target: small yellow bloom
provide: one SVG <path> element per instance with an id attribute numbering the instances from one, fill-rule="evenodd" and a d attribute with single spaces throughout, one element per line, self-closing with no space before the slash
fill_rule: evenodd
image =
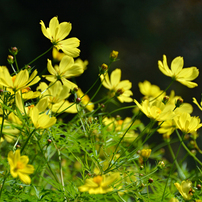
<path id="1" fill-rule="evenodd" d="M 200 122 L 200 118 L 198 117 L 193 117 L 189 115 L 191 114 L 186 113 L 182 113 L 180 114 L 174 118 L 175 123 L 176 127 L 182 131 L 182 132 L 189 133 L 193 133 L 197 131 L 202 125 Z"/>
<path id="2" fill-rule="evenodd" d="M 26 155 L 20 156 L 20 151 L 19 149 L 15 151 L 15 153 L 14 154 L 11 150 L 8 154 L 8 160 L 10 167 L 10 171 L 11 175 L 15 178 L 19 176 L 20 180 L 24 183 L 26 184 L 30 184 L 31 182 L 31 178 L 28 176 L 34 172 L 34 167 L 32 165 L 28 164 L 29 159 Z"/>
<path id="3" fill-rule="evenodd" d="M 37 83 L 40 79 L 40 77 L 35 75 L 37 75 L 37 70 L 33 70 L 35 71 L 29 77 L 29 73 L 27 69 L 23 70 L 20 71 L 17 75 L 11 76 L 8 70 L 5 66 L 2 66 L 0 72 L 1 72 L 0 79 L 0 85 L 6 87 L 15 91 L 27 88 L 28 87 Z"/>
<path id="4" fill-rule="evenodd" d="M 156 100 L 153 102 L 149 102 L 149 100 L 144 100 L 140 105 L 135 99 L 134 101 L 142 112 L 149 118 L 153 119 L 157 121 L 163 121 L 167 120 L 172 119 L 176 116 L 175 115 L 173 111 L 173 106 L 171 105 L 163 104 L 162 101 L 158 100 Z"/>
<path id="5" fill-rule="evenodd" d="M 111 96 L 114 96 L 116 92 L 117 93 L 120 94 L 116 97 L 118 98 L 120 102 L 132 102 L 133 99 L 129 97 L 134 94 L 132 92 L 131 90 L 130 90 L 132 86 L 132 83 L 128 80 L 119 81 L 121 80 L 121 71 L 120 69 L 116 69 L 111 73 L 110 80 L 107 72 L 104 77 L 104 75 L 102 75 L 100 76 L 103 86 L 111 91 Z"/>
<path id="6" fill-rule="evenodd" d="M 53 82 L 58 81 L 56 80 L 61 80 L 63 84 L 67 86 L 72 89 L 75 87 L 77 87 L 77 85 L 70 81 L 66 79 L 75 76 L 82 74 L 84 70 L 82 66 L 79 65 L 74 63 L 74 61 L 72 57 L 64 56 L 59 64 L 59 66 L 57 65 L 53 66 L 55 67 L 53 68 L 51 60 L 48 59 L 47 68 L 49 72 L 52 75 L 43 75 L 48 81 Z"/>
<path id="7" fill-rule="evenodd" d="M 139 82 L 138 84 L 140 91 L 145 97 L 147 99 L 151 98 L 155 98 L 160 95 L 163 91 L 161 90 L 160 89 L 157 85 L 152 85 L 149 81 L 145 80 L 144 82 Z M 165 95 L 165 93 L 164 93 L 159 97 L 157 98 L 162 100 Z"/>
<path id="8" fill-rule="evenodd" d="M 39 109 L 37 107 L 33 107 L 30 109 L 29 116 L 30 116 L 33 123 L 36 129 L 43 129 L 48 128 L 55 124 L 56 122 L 56 118 L 54 117 L 49 117 L 49 115 L 42 113 L 44 114 L 39 114 Z"/>
<path id="9" fill-rule="evenodd" d="M 114 50 L 110 53 L 110 57 L 112 60 L 116 60 L 118 56 L 119 52 Z"/>
<path id="10" fill-rule="evenodd" d="M 69 34 L 72 28 L 72 27 L 71 23 L 65 22 L 63 22 L 59 24 L 58 18 L 57 17 L 53 17 L 50 21 L 49 23 L 49 27 L 47 28 L 46 28 L 44 23 L 42 20 L 40 21 L 42 33 L 44 34 L 44 36 L 48 38 L 54 46 L 56 48 L 59 50 L 61 50 L 66 54 L 69 56 L 74 57 L 78 57 L 80 53 L 80 50 L 77 48 L 80 44 L 80 42 L 78 38 L 74 37 L 67 39 L 64 40 Z"/>
<path id="11" fill-rule="evenodd" d="M 105 193 L 113 191 L 113 187 L 111 186 L 117 179 L 118 181 L 119 175 L 120 177 L 119 173 L 111 173 L 109 174 L 104 175 L 100 176 L 100 175 L 93 177 L 95 178 L 86 179 L 85 184 L 79 187 L 79 191 L 84 192 L 89 192 L 89 194 L 105 194 Z"/>
<path id="12" fill-rule="evenodd" d="M 150 149 L 142 149 L 140 155 L 144 158 L 146 159 L 149 158 L 152 150 Z"/>
<path id="13" fill-rule="evenodd" d="M 182 196 L 185 200 L 189 200 L 191 199 L 193 194 L 192 191 L 192 182 L 188 180 L 184 181 L 182 181 L 181 185 L 178 183 L 174 183 L 174 184 Z"/>
<path id="14" fill-rule="evenodd" d="M 161 72 L 167 76 L 171 77 L 172 79 L 177 81 L 190 88 L 194 88 L 194 87 L 198 86 L 198 84 L 191 81 L 197 78 L 199 74 L 199 70 L 195 67 L 191 67 L 183 69 L 184 63 L 183 57 L 176 57 L 171 63 L 171 69 L 169 68 L 167 63 L 167 59 L 165 55 L 163 55 L 163 63 L 162 61 L 158 61 L 158 66 Z"/>

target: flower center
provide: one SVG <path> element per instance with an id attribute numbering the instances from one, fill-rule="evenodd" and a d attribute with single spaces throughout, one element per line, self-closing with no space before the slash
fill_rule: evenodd
<path id="1" fill-rule="evenodd" d="M 100 185 L 101 181 L 102 183 L 103 177 L 101 176 L 97 176 L 93 178 L 93 181 L 99 185 Z"/>
<path id="2" fill-rule="evenodd" d="M 32 90 L 31 89 L 30 87 L 25 87 L 27 88 L 22 89 L 22 93 L 26 93 Z"/>

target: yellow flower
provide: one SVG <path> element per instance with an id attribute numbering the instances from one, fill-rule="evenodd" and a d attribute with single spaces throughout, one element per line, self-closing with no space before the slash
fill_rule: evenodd
<path id="1" fill-rule="evenodd" d="M 182 196 L 185 200 L 189 200 L 191 199 L 193 194 L 192 191 L 192 182 L 188 180 L 184 181 L 182 181 L 181 185 L 178 183 L 174 183 L 174 184 Z"/>
<path id="2" fill-rule="evenodd" d="M 15 91 L 20 90 L 32 85 L 36 84 L 40 79 L 40 77 L 35 75 L 37 75 L 37 70 L 34 70 L 34 71 L 29 78 L 29 73 L 27 69 L 23 70 L 20 71 L 17 75 L 11 76 L 8 70 L 5 66 L 2 66 L 1 69 L 0 81 L 0 85 L 1 85 L 5 87 L 9 88 Z"/>
<path id="3" fill-rule="evenodd" d="M 191 67 L 183 69 L 184 63 L 183 57 L 177 57 L 172 61 L 171 65 L 171 69 L 170 70 L 167 63 L 167 59 L 165 55 L 163 55 L 163 62 L 159 61 L 158 62 L 158 66 L 161 72 L 167 76 L 171 77 L 172 79 L 177 81 L 190 88 L 194 88 L 194 87 L 198 86 L 198 84 L 191 81 L 197 78 L 199 74 L 199 70 L 195 67 Z"/>
<path id="4" fill-rule="evenodd" d="M 144 82 L 139 82 L 138 84 L 140 91 L 145 97 L 147 99 L 151 98 L 155 98 L 161 94 L 164 91 L 160 90 L 160 88 L 156 85 L 152 85 L 149 81 L 145 80 Z M 160 97 L 161 98 L 158 97 L 158 99 L 160 99 L 162 100 L 165 95 L 165 93 L 163 93 Z"/>
<path id="5" fill-rule="evenodd" d="M 153 119 L 157 121 L 163 121 L 171 119 L 175 117 L 175 115 L 173 111 L 173 106 L 171 105 L 166 105 L 161 102 L 163 101 L 158 100 L 153 101 L 155 102 L 149 102 L 149 100 L 144 100 L 140 105 L 135 99 L 134 101 L 142 112 L 149 118 Z"/>
<path id="6" fill-rule="evenodd" d="M 191 117 L 189 113 L 183 112 L 185 113 L 179 113 L 179 115 L 174 118 L 175 123 L 177 128 L 181 130 L 182 132 L 189 133 L 193 133 L 197 131 L 202 125 L 200 122 L 200 118 L 198 117 Z"/>
<path id="7" fill-rule="evenodd" d="M 142 149 L 140 155 L 144 158 L 146 159 L 149 158 L 150 155 L 152 150 L 150 149 Z"/>
<path id="8" fill-rule="evenodd" d="M 120 176 L 119 173 L 109 173 L 111 174 L 104 175 L 100 176 L 102 175 L 95 176 L 94 178 L 86 179 L 85 184 L 79 187 L 79 191 L 84 192 L 89 192 L 89 194 L 105 194 L 105 193 L 113 191 L 113 187 L 111 186 L 119 177 Z"/>
<path id="9" fill-rule="evenodd" d="M 69 113 L 77 113 L 76 105 L 69 107 L 73 103 L 70 103 L 66 100 L 65 99 L 69 97 L 70 93 L 70 89 L 66 86 L 62 85 L 60 81 L 55 82 L 57 83 L 50 83 L 49 86 L 44 82 L 41 82 L 37 88 L 37 90 L 39 90 L 44 93 L 41 94 L 41 100 L 39 101 L 46 99 L 48 104 L 46 106 L 54 112 L 55 112 L 59 113 L 63 111 Z"/>
<path id="10" fill-rule="evenodd" d="M 56 118 L 54 117 L 49 117 L 49 115 L 42 113 L 44 114 L 39 114 L 39 109 L 37 107 L 33 107 L 30 109 L 29 116 L 30 116 L 33 123 L 36 129 L 43 129 L 48 128 L 55 124 L 56 122 Z"/>
<path id="11" fill-rule="evenodd" d="M 8 160 L 10 167 L 10 171 L 11 175 L 15 178 L 19 176 L 20 180 L 24 183 L 26 184 L 30 184 L 31 182 L 31 178 L 28 176 L 34 172 L 34 167 L 32 165 L 28 164 L 29 159 L 26 155 L 20 156 L 20 151 L 19 149 L 15 151 L 15 153 L 14 154 L 11 150 L 8 154 Z"/>
<path id="12" fill-rule="evenodd" d="M 86 107 L 89 111 L 93 111 L 94 107 L 94 104 L 92 102 L 88 102 L 90 101 L 90 99 L 88 95 L 84 95 L 84 94 L 80 88 L 79 88 L 77 92 L 76 93 L 79 98 L 81 98 L 81 102 L 85 107 L 86 105 Z"/>
<path id="13" fill-rule="evenodd" d="M 74 57 L 78 57 L 80 53 L 80 50 L 77 48 L 80 44 L 80 42 L 78 38 L 74 37 L 64 40 L 69 34 L 72 28 L 72 27 L 71 23 L 65 22 L 63 22 L 59 24 L 58 18 L 57 17 L 53 17 L 50 21 L 49 23 L 49 27 L 47 28 L 46 28 L 44 23 L 42 20 L 40 21 L 42 33 L 44 34 L 44 36 L 48 38 L 51 42 L 58 50 L 62 50 L 63 52 L 69 56 Z"/>
<path id="14" fill-rule="evenodd" d="M 111 96 L 114 96 L 115 94 L 115 92 L 118 96 L 119 101 L 123 103 L 124 102 L 132 102 L 133 99 L 129 97 L 134 94 L 131 92 L 133 91 L 129 90 L 132 86 L 132 83 L 128 80 L 119 81 L 121 80 L 121 71 L 120 69 L 116 69 L 111 73 L 110 80 L 107 72 L 104 77 L 104 75 L 102 75 L 100 76 L 103 86 L 111 91 Z"/>
<path id="15" fill-rule="evenodd" d="M 69 88 L 73 88 L 77 86 L 77 85 L 73 83 L 66 79 L 71 77 L 76 76 L 83 73 L 84 70 L 83 69 L 80 65 L 74 63 L 74 61 L 72 57 L 64 56 L 59 64 L 59 66 L 57 65 L 53 66 L 55 67 L 53 68 L 51 60 L 48 59 L 47 68 L 49 72 L 52 75 L 46 75 L 42 76 L 45 77 L 48 81 L 53 82 L 58 81 L 56 80 L 61 80 L 63 84 L 69 87 Z"/>

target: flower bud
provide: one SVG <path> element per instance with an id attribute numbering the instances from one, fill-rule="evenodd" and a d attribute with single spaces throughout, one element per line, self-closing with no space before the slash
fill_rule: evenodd
<path id="1" fill-rule="evenodd" d="M 183 103 L 183 99 L 182 98 L 178 98 L 175 104 L 176 108 L 180 107 Z"/>
<path id="2" fill-rule="evenodd" d="M 51 144 L 52 140 L 50 139 L 47 140 L 48 144 Z"/>
<path id="3" fill-rule="evenodd" d="M 9 64 L 13 64 L 14 62 L 14 57 L 12 55 L 8 55 L 7 60 L 7 61 Z"/>
<path id="4" fill-rule="evenodd" d="M 196 187 L 200 190 L 201 190 L 201 185 L 199 183 Z"/>
<path id="5" fill-rule="evenodd" d="M 17 47 L 10 47 L 12 48 L 8 51 L 13 55 L 17 55 L 18 51 Z"/>
<path id="6" fill-rule="evenodd" d="M 162 170 L 165 166 L 165 165 L 164 161 L 160 161 L 157 166 L 159 170 Z"/>
<path id="7" fill-rule="evenodd" d="M 108 69 L 108 65 L 104 63 L 103 63 L 100 68 L 100 74 L 104 74 Z"/>
<path id="8" fill-rule="evenodd" d="M 153 183 L 153 179 L 151 178 L 149 178 L 148 182 L 151 183 Z"/>
<path id="9" fill-rule="evenodd" d="M 77 97 L 79 98 L 76 98 L 76 102 L 78 105 L 81 101 L 81 98 Z"/>
<path id="10" fill-rule="evenodd" d="M 4 92 L 4 90 L 2 89 L 0 89 L 0 94 L 1 96 Z"/>
<path id="11" fill-rule="evenodd" d="M 150 149 L 142 149 L 140 154 L 145 160 L 149 158 L 150 155 L 152 150 Z"/>
<path id="12" fill-rule="evenodd" d="M 112 62 L 116 61 L 117 57 L 118 57 L 118 53 L 120 52 L 113 50 L 110 54 L 110 59 Z"/>
<path id="13" fill-rule="evenodd" d="M 165 105 L 166 105 L 169 100 L 169 97 L 167 96 L 165 96 L 162 101 Z"/>
<path id="14" fill-rule="evenodd" d="M 78 91 L 78 87 L 74 87 L 71 91 L 72 94 L 74 94 Z"/>

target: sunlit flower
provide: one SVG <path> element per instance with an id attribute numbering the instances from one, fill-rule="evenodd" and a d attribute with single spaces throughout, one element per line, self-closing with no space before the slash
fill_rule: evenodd
<path id="1" fill-rule="evenodd" d="M 144 95 L 146 99 L 153 98 L 155 98 L 160 95 L 163 91 L 156 85 L 152 85 L 149 81 L 145 80 L 144 82 L 139 82 L 138 84 L 140 92 Z M 159 97 L 157 98 L 162 100 L 165 95 L 165 93 L 164 93 Z"/>
<path id="2" fill-rule="evenodd" d="M 118 98 L 120 102 L 132 102 L 133 99 L 129 96 L 133 95 L 132 91 L 130 90 L 132 86 L 132 84 L 129 80 L 125 80 L 121 81 L 121 71 L 120 69 L 116 69 L 111 73 L 110 80 L 107 72 L 104 77 L 104 75 L 102 75 L 100 76 L 103 86 L 111 91 L 111 96 L 115 96 L 113 95 L 117 94 L 117 98 Z"/>
<path id="3" fill-rule="evenodd" d="M 182 196 L 185 200 L 189 200 L 191 199 L 193 194 L 192 191 L 192 182 L 188 180 L 184 181 L 182 181 L 181 185 L 178 183 L 174 183 L 174 184 Z"/>
<path id="4" fill-rule="evenodd" d="M 15 91 L 20 90 L 33 85 L 37 83 L 40 79 L 40 77 L 35 75 L 37 75 L 37 70 L 33 70 L 35 71 L 29 77 L 29 73 L 27 69 L 23 70 L 20 71 L 17 75 L 11 76 L 8 70 L 5 66 L 2 66 L 1 69 L 0 81 L 0 85 L 4 86 L 5 87 L 9 88 Z"/>
<path id="5" fill-rule="evenodd" d="M 150 149 L 142 149 L 140 153 L 141 156 L 146 159 L 149 158 L 150 155 L 152 150 Z"/>
<path id="6" fill-rule="evenodd" d="M 158 66 L 161 72 L 167 76 L 171 77 L 172 79 L 177 81 L 190 88 L 194 88 L 194 87 L 198 86 L 198 84 L 191 81 L 197 78 L 199 74 L 199 70 L 195 67 L 184 68 L 183 70 L 184 62 L 183 57 L 176 57 L 171 63 L 171 68 L 169 68 L 167 63 L 167 59 L 165 55 L 163 55 L 163 63 L 162 61 L 158 61 Z"/>
<path id="7" fill-rule="evenodd" d="M 105 194 L 105 193 L 113 191 L 112 183 L 113 184 L 117 179 L 118 181 L 119 175 L 120 177 L 119 173 L 109 173 L 111 174 L 101 175 L 95 176 L 94 178 L 86 179 L 85 184 L 79 187 L 79 191 L 84 192 L 89 192 L 89 194 Z"/>
<path id="8" fill-rule="evenodd" d="M 198 117 L 193 116 L 195 117 L 190 116 L 190 114 L 186 113 L 181 113 L 181 114 L 175 117 L 174 120 L 177 128 L 181 130 L 182 132 L 189 133 L 193 133 L 197 131 L 202 125 L 200 122 L 200 118 Z"/>
<path id="9" fill-rule="evenodd" d="M 134 100 L 134 101 L 142 112 L 149 118 L 153 119 L 157 121 L 163 121 L 171 119 L 175 117 L 175 113 L 173 111 L 173 106 L 171 105 L 166 105 L 161 102 L 163 101 L 158 100 L 153 101 L 155 102 L 149 102 L 149 100 L 145 100 L 140 104 L 136 101 L 138 100 Z"/>
<path id="10" fill-rule="evenodd" d="M 70 89 L 66 86 L 62 85 L 60 81 L 55 82 L 57 83 L 50 83 L 49 86 L 44 82 L 43 83 L 42 81 L 36 89 L 44 93 L 41 94 L 41 100 L 42 100 L 46 99 L 48 104 L 47 105 L 48 108 L 52 110 L 51 111 L 58 113 L 62 112 L 73 113 L 77 113 L 76 105 L 68 102 L 66 99 L 69 97 L 70 93 Z"/>
<path id="11" fill-rule="evenodd" d="M 25 155 L 21 156 L 20 154 L 20 150 L 19 149 L 15 151 L 15 153 L 14 154 L 11 150 L 8 154 L 8 160 L 10 167 L 10 171 L 11 175 L 15 178 L 19 176 L 20 180 L 24 183 L 26 184 L 30 184 L 31 182 L 31 178 L 28 176 L 34 172 L 34 167 L 32 165 L 28 164 L 29 158 L 26 156 Z"/>
<path id="12" fill-rule="evenodd" d="M 29 115 L 31 118 L 32 122 L 34 125 L 36 129 L 43 129 L 48 128 L 55 124 L 56 123 L 56 119 L 55 117 L 51 117 L 48 115 L 44 113 L 43 114 L 39 114 L 39 109 L 36 107 L 32 107 L 30 110 Z"/>
<path id="13" fill-rule="evenodd" d="M 69 56 L 74 57 L 78 57 L 80 53 L 80 50 L 77 48 L 80 44 L 80 42 L 78 38 L 74 37 L 67 39 L 64 40 L 69 34 L 72 28 L 72 27 L 71 23 L 65 22 L 63 22 L 59 24 L 58 18 L 57 17 L 53 17 L 50 21 L 49 24 L 49 26 L 50 27 L 46 28 L 44 23 L 42 20 L 40 21 L 41 27 L 41 29 L 45 37 L 47 37 L 51 42 L 58 50 L 62 50 L 63 52 Z"/>
<path id="14" fill-rule="evenodd" d="M 58 81 L 56 80 L 61 80 L 63 84 L 67 86 L 72 89 L 73 88 L 77 86 L 77 85 L 72 82 L 66 79 L 71 77 L 76 76 L 83 73 L 83 67 L 82 67 L 79 65 L 74 63 L 74 61 L 72 57 L 64 56 L 59 64 L 60 65 L 55 65 L 53 68 L 51 60 L 48 59 L 47 68 L 49 72 L 52 75 L 46 75 L 42 76 L 45 77 L 48 81 L 53 82 Z"/>

